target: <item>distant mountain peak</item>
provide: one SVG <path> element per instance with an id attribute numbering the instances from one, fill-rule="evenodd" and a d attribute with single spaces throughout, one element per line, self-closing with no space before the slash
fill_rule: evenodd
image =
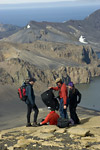
<path id="1" fill-rule="evenodd" d="M 86 22 L 95 28 L 100 29 L 100 9 L 96 11 L 91 14 L 86 18 L 85 17 L 85 21 L 88 21 Z"/>
<path id="2" fill-rule="evenodd" d="M 70 20 L 63 23 L 53 22 L 49 22 L 43 21 L 41 22 L 31 21 L 23 28 L 14 34 L 2 40 L 13 42 L 22 43 L 33 43 L 33 42 L 38 40 L 39 41 L 57 42 L 58 42 L 74 44 L 82 45 L 86 44 L 90 44 L 91 46 L 99 48 L 100 46 L 100 9 L 96 11 L 83 20 Z M 12 27 L 11 26 L 10 31 L 14 28 Z"/>

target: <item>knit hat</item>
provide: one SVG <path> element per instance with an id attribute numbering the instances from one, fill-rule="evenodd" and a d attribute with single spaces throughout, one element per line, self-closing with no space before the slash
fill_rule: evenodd
<path id="1" fill-rule="evenodd" d="M 29 82 L 34 81 L 32 82 L 36 82 L 36 79 L 35 78 L 31 78 L 30 77 Z"/>
<path id="2" fill-rule="evenodd" d="M 61 78 L 57 78 L 55 82 L 58 83 L 58 82 L 62 82 L 62 79 Z"/>
<path id="3" fill-rule="evenodd" d="M 74 86 L 73 82 L 71 82 L 67 85 L 73 87 Z"/>

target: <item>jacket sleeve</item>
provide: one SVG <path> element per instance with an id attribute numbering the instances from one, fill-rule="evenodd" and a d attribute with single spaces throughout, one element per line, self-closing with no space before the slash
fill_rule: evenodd
<path id="1" fill-rule="evenodd" d="M 29 101 L 32 106 L 34 105 L 34 100 L 32 96 L 32 90 L 31 86 L 27 86 L 26 93 Z"/>
<path id="2" fill-rule="evenodd" d="M 49 122 L 49 118 L 50 114 L 48 114 L 45 119 L 45 120 L 40 123 L 44 124 Z"/>
<path id="3" fill-rule="evenodd" d="M 65 106 L 67 103 L 67 89 L 64 85 L 61 89 L 63 101 Z"/>
<path id="4" fill-rule="evenodd" d="M 52 87 L 50 88 L 56 91 L 60 90 L 59 89 L 58 87 Z"/>
<path id="5" fill-rule="evenodd" d="M 77 100 L 77 104 L 79 104 L 81 100 L 81 94 L 77 89 L 77 93 L 78 99 Z"/>

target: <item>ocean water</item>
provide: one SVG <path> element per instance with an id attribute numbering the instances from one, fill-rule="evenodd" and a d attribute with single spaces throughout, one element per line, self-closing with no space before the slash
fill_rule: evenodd
<path id="1" fill-rule="evenodd" d="M 19 26 L 24 26 L 28 24 L 28 22 L 32 20 L 40 22 L 39 21 L 57 22 L 62 22 L 67 21 L 72 19 L 75 20 L 82 20 L 92 13 L 98 9 L 100 9 L 100 5 L 93 5 L 91 6 L 83 6 L 67 7 L 61 7 L 41 8 L 25 8 L 21 9 L 21 8 L 5 9 L 1 9 L 0 7 L 0 23 L 7 24 L 11 24 Z"/>
<path id="2" fill-rule="evenodd" d="M 91 82 L 87 84 L 77 84 L 76 87 L 80 91 L 82 95 L 82 99 L 80 104 L 78 105 L 80 106 L 91 109 L 95 110 L 100 111 L 100 77 L 94 77 L 96 78 L 92 78 Z M 100 53 L 99 52 L 97 53 L 99 60 L 100 58 Z"/>
<path id="3" fill-rule="evenodd" d="M 79 106 L 80 106 L 91 109 L 95 110 L 100 111 L 100 77 L 96 77 L 92 79 L 92 81 L 88 84 L 84 84 L 76 85 L 76 89 L 77 87 L 78 89 L 81 93 L 82 94 L 82 98 L 80 103 Z"/>
<path id="4" fill-rule="evenodd" d="M 95 110 L 100 111 L 100 76 L 98 77 L 92 78 L 91 82 L 88 84 L 77 84 L 76 87 L 80 91 L 82 95 L 82 99 L 80 104 L 79 105 L 83 107 Z M 100 53 L 99 52 L 97 53 L 99 60 L 100 58 Z"/>

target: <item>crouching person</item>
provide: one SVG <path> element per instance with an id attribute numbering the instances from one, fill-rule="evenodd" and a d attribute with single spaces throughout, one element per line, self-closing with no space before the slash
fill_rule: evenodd
<path id="1" fill-rule="evenodd" d="M 44 120 L 45 121 L 40 122 L 40 125 L 44 125 L 48 123 L 50 124 L 48 125 L 57 125 L 57 121 L 59 117 L 60 116 L 56 113 L 54 108 L 51 108 L 51 111 Z"/>

